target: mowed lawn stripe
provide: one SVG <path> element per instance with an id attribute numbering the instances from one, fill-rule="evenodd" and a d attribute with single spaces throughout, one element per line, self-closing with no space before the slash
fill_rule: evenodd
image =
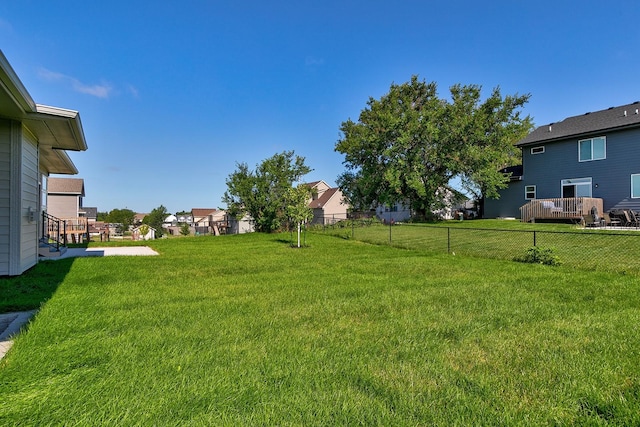
<path id="1" fill-rule="evenodd" d="M 295 249 L 289 246 L 290 235 L 254 235 L 187 238 L 152 242 L 160 257 L 76 258 L 34 320 L 0 364 L 0 420 L 5 425 L 33 424 L 99 425 L 469 425 L 500 425 L 594 423 L 639 424 L 640 298 L 634 277 L 542 266 L 397 249 L 319 235 L 306 236 L 310 247 Z M 33 280 L 50 265 L 42 263 L 31 273 Z"/>

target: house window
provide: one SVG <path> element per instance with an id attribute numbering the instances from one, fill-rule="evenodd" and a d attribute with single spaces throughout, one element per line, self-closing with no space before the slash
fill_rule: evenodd
<path id="1" fill-rule="evenodd" d="M 532 153 L 530 154 L 541 154 L 545 152 L 545 147 L 543 146 L 539 146 L 537 147 L 532 147 L 530 152 Z"/>
<path id="2" fill-rule="evenodd" d="M 584 178 L 566 179 L 561 181 L 562 189 L 562 198 L 588 197 L 592 197 L 592 178 Z"/>
<path id="3" fill-rule="evenodd" d="M 595 138 L 587 139 L 578 141 L 579 153 L 579 162 L 606 159 L 606 137 L 597 137 Z"/>
<path id="4" fill-rule="evenodd" d="M 527 200 L 531 200 L 536 198 L 536 185 L 527 185 L 529 186 L 525 186 L 525 199 Z"/>
<path id="5" fill-rule="evenodd" d="M 631 177 L 631 197 L 634 198 L 640 198 L 640 174 L 632 174 Z"/>

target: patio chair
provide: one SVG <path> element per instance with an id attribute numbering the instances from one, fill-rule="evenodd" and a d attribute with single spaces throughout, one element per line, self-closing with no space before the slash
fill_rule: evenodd
<path id="1" fill-rule="evenodd" d="M 599 222 L 597 224 L 594 220 L 594 219 L 593 215 L 589 214 L 585 215 L 582 215 L 582 222 L 584 225 L 584 227 L 596 227 L 600 225 Z"/>
<path id="2" fill-rule="evenodd" d="M 640 218 L 636 215 L 634 211 L 633 211 L 629 209 L 624 211 L 628 214 L 629 220 L 629 225 L 627 226 L 636 227 L 640 226 Z"/>
<path id="3" fill-rule="evenodd" d="M 619 221 L 619 225 L 622 226 L 627 226 L 627 225 L 630 220 L 623 210 L 619 209 L 614 209 L 610 211 L 610 217 L 613 219 L 611 220 L 616 219 Z"/>
<path id="4" fill-rule="evenodd" d="M 587 225 L 587 226 L 598 227 L 602 225 L 603 225 L 602 220 L 602 219 L 599 215 L 598 210 L 595 206 L 591 208 L 591 214 L 589 215 L 591 218 L 591 225 Z"/>
<path id="5" fill-rule="evenodd" d="M 610 217 L 612 216 L 608 213 L 604 213 L 603 216 L 604 222 L 606 226 L 613 226 L 613 227 L 622 225 L 620 219 L 616 217 Z"/>

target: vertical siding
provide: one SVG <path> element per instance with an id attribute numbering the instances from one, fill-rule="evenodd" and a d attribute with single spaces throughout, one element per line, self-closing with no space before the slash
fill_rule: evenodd
<path id="1" fill-rule="evenodd" d="M 9 253 L 10 241 L 9 237 L 10 223 L 10 185 L 11 163 L 11 124 L 9 121 L 0 119 L 0 275 L 9 275 Z"/>
<path id="2" fill-rule="evenodd" d="M 21 187 L 21 213 L 20 217 L 21 223 L 21 239 L 20 268 L 21 272 L 31 267 L 37 263 L 38 257 L 38 236 L 37 231 L 38 217 L 37 213 L 39 192 L 38 183 L 39 177 L 38 154 L 37 142 L 30 137 L 28 133 L 23 132 L 22 154 Z M 35 216 L 33 221 L 29 221 L 27 217 L 29 209 L 33 211 Z"/>

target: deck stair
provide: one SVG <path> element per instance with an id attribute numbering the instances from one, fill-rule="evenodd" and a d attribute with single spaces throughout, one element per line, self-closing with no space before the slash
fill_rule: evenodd
<path id="1" fill-rule="evenodd" d="M 43 211 L 42 225 L 43 223 L 42 236 L 39 241 L 39 256 L 49 258 L 54 257 L 58 257 L 65 253 L 67 249 L 66 232 L 66 221 L 60 219 Z"/>

